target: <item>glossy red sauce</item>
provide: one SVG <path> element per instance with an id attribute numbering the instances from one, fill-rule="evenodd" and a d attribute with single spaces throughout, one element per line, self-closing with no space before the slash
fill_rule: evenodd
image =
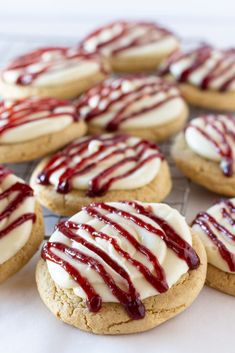
<path id="1" fill-rule="evenodd" d="M 88 122 L 94 121 L 104 114 L 113 114 L 114 109 L 113 108 L 115 104 L 120 106 L 114 114 L 110 121 L 106 124 L 105 129 L 108 131 L 117 131 L 124 122 L 145 114 L 155 110 L 172 100 L 181 96 L 178 90 L 173 94 L 169 94 L 169 91 L 176 86 L 156 76 L 134 75 L 127 75 L 120 78 L 116 78 L 107 80 L 97 85 L 86 92 L 75 104 L 77 108 L 78 114 L 83 115 L 85 120 Z M 157 102 L 143 105 L 142 107 L 136 108 L 131 113 L 127 110 L 146 97 L 147 99 L 161 93 L 166 95 L 157 101 Z M 125 83 L 134 86 L 128 90 L 125 89 Z M 94 99 L 96 99 L 96 103 L 94 105 Z"/>
<path id="2" fill-rule="evenodd" d="M 127 141 L 131 136 L 121 134 L 115 135 L 103 135 L 89 137 L 80 142 L 75 142 L 71 144 L 66 148 L 56 154 L 51 158 L 38 176 L 37 181 L 43 185 L 49 185 L 51 175 L 62 168 L 65 169 L 60 177 L 56 188 L 57 192 L 64 194 L 70 192 L 72 185 L 72 178 L 80 176 L 90 172 L 96 168 L 98 163 L 110 160 L 113 156 L 118 156 L 119 160 L 111 165 L 106 167 L 100 172 L 90 179 L 89 186 L 87 193 L 89 197 L 101 196 L 108 192 L 113 183 L 119 180 L 126 178 L 135 172 L 144 165 L 157 158 L 164 159 L 156 144 L 150 142 L 145 140 L 140 140 L 132 146 L 119 147 L 118 143 Z M 88 155 L 89 143 L 93 140 L 102 142 L 98 149 L 98 150 Z M 71 167 L 71 162 L 75 156 L 80 157 L 80 161 Z M 114 173 L 119 171 L 124 166 L 128 167 L 126 171 L 118 173 L 115 177 Z M 145 157 L 145 152 L 151 149 L 153 153 Z M 127 151 L 134 151 L 134 156 L 128 156 Z M 104 155 L 102 154 L 108 152 Z"/>
<path id="3" fill-rule="evenodd" d="M 81 44 L 82 48 L 87 49 L 87 42 L 93 40 L 94 42 L 93 51 L 95 52 L 105 50 L 103 49 L 108 48 L 111 55 L 117 55 L 129 49 L 140 47 L 163 40 L 166 37 L 172 35 L 171 32 L 154 23 L 149 22 L 134 22 L 118 21 L 99 28 L 90 34 L 83 40 Z M 144 29 L 143 33 L 133 37 L 133 33 L 140 28 Z M 103 32 L 110 32 L 110 36 L 108 36 L 104 39 Z M 118 26 L 119 30 L 112 34 L 113 28 L 117 28 Z M 127 41 L 127 39 L 130 35 L 132 38 Z"/>
<path id="4" fill-rule="evenodd" d="M 10 106 L 7 101 L 0 101 L 0 118 L 1 122 L 0 130 L 0 134 L 2 134 L 9 130 L 29 123 L 33 121 L 37 121 L 47 119 L 59 118 L 65 116 L 65 115 L 71 117 L 73 121 L 78 121 L 79 117 L 72 105 L 69 101 L 65 100 L 59 100 L 55 98 L 40 98 L 32 97 L 34 98 L 29 98 L 17 100 L 13 103 Z M 71 108 L 71 110 L 61 111 L 57 110 L 66 107 Z M 35 117 L 31 116 L 35 114 Z M 37 113 L 40 116 L 36 116 Z"/>
<path id="5" fill-rule="evenodd" d="M 7 67 L 3 69 L 2 73 L 13 70 L 17 71 L 18 69 L 21 73 L 17 78 L 15 82 L 18 85 L 26 86 L 31 84 L 40 76 L 48 72 L 54 72 L 66 69 L 69 64 L 70 67 L 80 61 L 93 60 L 97 61 L 98 64 L 99 62 L 100 70 L 106 74 L 106 70 L 101 59 L 98 55 L 90 54 L 86 52 L 80 48 L 64 47 L 43 47 L 45 48 L 40 48 L 26 54 L 18 57 L 11 62 Z M 46 55 L 50 55 L 54 58 L 47 58 Z"/>
<path id="6" fill-rule="evenodd" d="M 140 243 L 128 230 L 105 214 L 104 211 L 111 213 L 117 214 L 133 223 L 139 227 L 146 229 L 162 239 L 168 247 L 174 251 L 177 256 L 186 262 L 191 270 L 199 267 L 200 261 L 196 253 L 190 245 L 178 235 L 176 231 L 164 220 L 154 215 L 150 207 L 146 208 L 135 202 L 123 202 L 131 206 L 141 215 L 146 216 L 153 220 L 160 229 L 145 221 L 136 215 L 104 203 L 96 203 L 82 209 L 91 217 L 114 228 L 120 236 L 131 242 L 132 246 L 152 263 L 154 268 L 154 274 L 140 261 L 136 260 L 119 245 L 116 239 L 103 232 L 98 231 L 90 225 L 86 224 L 80 224 L 70 221 L 61 222 L 57 227 L 62 234 L 71 240 L 82 245 L 90 251 L 97 255 L 123 279 L 126 284 L 126 290 L 120 288 L 111 275 L 106 270 L 100 261 L 91 256 L 86 254 L 79 250 L 58 242 L 47 242 L 42 249 L 42 259 L 51 261 L 61 266 L 77 283 L 85 291 L 87 298 L 87 304 L 90 311 L 95 312 L 100 311 L 102 304 L 102 298 L 95 290 L 84 274 L 69 263 L 69 259 L 75 260 L 79 263 L 85 264 L 91 267 L 102 279 L 111 292 L 121 304 L 132 319 L 142 319 L 145 315 L 145 308 L 136 289 L 135 288 L 130 276 L 123 267 L 114 260 L 104 251 L 78 234 L 79 230 L 85 230 L 93 239 L 100 238 L 110 243 L 115 250 L 127 261 L 138 270 L 151 285 L 160 293 L 166 292 L 168 288 L 164 270 L 151 250 Z M 54 253 L 53 249 L 68 255 L 68 261 L 61 258 L 58 252 Z"/>
<path id="7" fill-rule="evenodd" d="M 193 57 L 193 59 L 190 66 L 183 70 L 179 77 L 177 77 L 177 82 L 188 82 L 189 76 L 204 66 L 205 62 L 211 58 L 214 49 L 207 45 L 203 46 L 193 50 L 186 53 L 177 52 L 172 55 L 169 59 L 167 63 L 159 73 L 163 75 L 171 73 L 171 65 L 175 64 L 181 60 Z M 221 52 L 223 57 L 215 59 L 215 63 L 211 67 L 208 72 L 206 76 L 203 76 L 200 82 L 199 87 L 204 90 L 209 89 L 211 82 L 224 76 L 228 75 L 231 70 L 235 67 L 235 49 L 228 49 L 226 50 L 220 50 L 220 54 Z M 235 74 L 233 74 L 228 76 L 228 79 L 221 83 L 218 90 L 222 92 L 226 91 L 235 80 Z"/>
<path id="8" fill-rule="evenodd" d="M 196 217 L 192 223 L 192 225 L 198 225 L 203 231 L 210 239 L 217 248 L 221 256 L 227 264 L 230 270 L 234 272 L 235 270 L 235 259 L 234 254 L 229 251 L 229 250 L 223 243 L 219 238 L 219 237 L 216 233 L 217 230 L 221 236 L 225 236 L 235 242 L 235 235 L 230 232 L 228 228 L 220 224 L 213 216 L 206 212 L 200 212 Z M 219 201 L 224 205 L 221 210 L 221 214 L 230 224 L 234 225 L 235 219 L 234 217 L 235 213 L 235 208 L 232 202 L 228 200 L 223 200 Z"/>
<path id="9" fill-rule="evenodd" d="M 6 199 L 10 198 L 14 194 L 15 194 L 14 198 L 9 201 L 8 205 L 1 211 L 0 216 L 0 222 L 7 218 L 9 218 L 13 212 L 17 210 L 17 209 L 27 197 L 33 197 L 33 190 L 26 184 L 20 182 L 16 182 L 16 183 L 12 185 L 4 191 L 0 193 L 0 201 Z M 35 223 L 36 217 L 35 213 L 25 213 L 17 218 L 13 221 L 6 227 L 0 230 L 0 238 L 4 237 L 10 232 L 28 220 L 33 220 L 31 221 Z M 0 183 L 2 183 L 7 176 L 12 173 L 6 168 L 0 165 Z"/>
<path id="10" fill-rule="evenodd" d="M 210 126 L 212 130 L 214 130 L 217 135 L 220 139 L 219 143 L 215 137 L 214 137 L 204 129 L 191 123 L 187 125 L 186 129 L 190 127 L 196 130 L 209 141 L 212 143 L 215 149 L 220 155 L 222 160 L 220 164 L 220 167 L 223 173 L 227 177 L 232 177 L 234 172 L 234 168 L 235 158 L 233 150 L 233 146 L 235 143 L 235 134 L 225 123 L 220 116 L 210 114 L 200 117 L 204 120 L 205 126 Z M 233 123 L 235 128 L 235 121 L 233 116 L 226 115 L 226 119 Z"/>

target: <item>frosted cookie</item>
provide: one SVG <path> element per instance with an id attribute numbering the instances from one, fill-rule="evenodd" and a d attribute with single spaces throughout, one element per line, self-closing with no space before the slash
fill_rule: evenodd
<path id="1" fill-rule="evenodd" d="M 89 90 L 75 102 L 78 114 L 85 119 L 88 125 L 88 129 L 91 134 L 100 133 L 104 131 L 122 131 L 132 135 L 152 140 L 159 141 L 164 140 L 182 129 L 189 113 L 186 104 L 180 94 L 179 90 L 172 84 L 154 75 L 149 76 L 141 75 L 127 75 L 119 78 L 110 78 L 99 84 Z"/>
<path id="2" fill-rule="evenodd" d="M 146 331 L 173 317 L 188 307 L 197 296 L 202 288 L 205 280 L 207 259 L 204 248 L 198 237 L 193 235 L 184 218 L 175 210 L 166 204 L 143 203 L 132 201 L 116 203 L 102 203 L 92 204 L 86 207 L 67 221 L 59 223 L 56 230 L 42 249 L 42 258 L 37 265 L 36 278 L 39 294 L 46 305 L 57 318 L 80 329 L 98 334 L 125 334 Z"/>
<path id="3" fill-rule="evenodd" d="M 235 50 L 233 49 L 222 50 L 207 46 L 203 46 L 185 53 L 178 52 L 172 55 L 166 62 L 161 69 L 161 74 L 169 75 L 172 80 L 178 83 L 183 96 L 190 103 L 197 106 L 214 109 L 231 111 L 235 110 Z"/>
<path id="4" fill-rule="evenodd" d="M 12 174 L 9 170 L 2 166 L 0 166 L 0 283 L 4 281 L 23 267 L 27 263 L 37 250 L 44 237 L 44 230 L 42 213 L 41 208 L 35 201 L 33 194 L 33 190 L 19 178 Z"/>
<path id="5" fill-rule="evenodd" d="M 155 23 L 147 22 L 137 22 L 117 21 L 96 30 L 87 36 L 81 43 L 82 48 L 89 53 L 101 53 L 104 57 L 108 58 L 113 70 L 119 72 L 134 72 L 151 71 L 156 69 L 162 61 L 177 49 L 179 48 L 179 41 L 173 33 L 165 29 Z"/>
<path id="6" fill-rule="evenodd" d="M 30 96 L 65 98 L 73 98 L 105 78 L 109 70 L 109 65 L 97 54 L 90 54 L 86 53 L 80 49 L 72 47 L 47 47 L 37 49 L 14 59 L 5 67 L 1 70 L 0 83 L 0 93 L 4 98 L 15 99 L 24 98 Z"/>
<path id="7" fill-rule="evenodd" d="M 31 185 L 34 189 L 40 203 L 56 213 L 63 215 L 72 215 L 81 209 L 82 206 L 87 205 L 93 201 L 118 201 L 132 198 L 138 200 L 153 202 L 162 200 L 169 192 L 171 188 L 171 179 L 168 165 L 156 144 L 131 136 L 120 134 L 114 135 L 108 134 L 89 137 L 85 137 L 75 141 L 63 150 L 41 161 L 34 171 L 30 181 Z"/>
<path id="8" fill-rule="evenodd" d="M 0 102 L 0 163 L 6 163 L 32 160 L 45 155 L 56 150 L 72 141 L 72 140 L 85 134 L 86 130 L 85 123 L 79 118 L 73 105 L 68 100 L 60 100 L 53 98 L 40 98 L 33 97 L 15 101 L 4 100 Z"/>
<path id="9" fill-rule="evenodd" d="M 235 227 L 234 229 L 235 221 L 235 199 L 221 200 L 207 210 L 206 212 L 202 212 L 198 214 L 193 222 L 192 230 L 199 235 L 205 247 L 207 253 L 208 263 L 207 275 L 206 282 L 208 285 L 225 293 L 235 296 Z"/>
<path id="10" fill-rule="evenodd" d="M 235 117 L 227 115 L 217 115 L 209 114 L 193 119 L 187 126 L 184 132 L 177 136 L 172 148 L 172 156 L 179 169 L 188 177 L 195 182 L 205 187 L 210 190 L 223 195 L 231 196 L 235 196 L 235 171 L 234 173 L 235 162 L 234 158 L 235 154 Z"/>

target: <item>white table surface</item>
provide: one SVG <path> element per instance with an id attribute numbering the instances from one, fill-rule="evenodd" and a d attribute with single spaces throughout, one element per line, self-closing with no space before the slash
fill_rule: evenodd
<path id="1" fill-rule="evenodd" d="M 80 331 L 57 320 L 47 309 L 38 296 L 34 277 L 35 265 L 39 257 L 38 252 L 31 261 L 18 273 L 0 286 L 0 353 L 32 353 L 68 353 L 72 352 L 103 353 L 135 353 L 150 352 L 171 353 L 202 353 L 206 352 L 219 353 L 235 353 L 233 332 L 234 330 L 235 302 L 234 298 L 205 287 L 191 307 L 177 317 L 146 333 L 124 336 L 98 336 Z M 180 14 L 180 10 L 175 16 L 170 10 L 171 16 L 166 13 L 161 17 L 156 15 L 156 19 L 171 25 L 174 29 L 182 34 L 193 37 L 202 38 L 221 45 L 234 45 L 235 22 L 231 13 L 226 16 L 230 19 L 225 21 L 224 13 L 216 13 L 215 17 L 201 17 L 198 8 L 196 16 L 192 10 L 192 21 Z M 63 17 L 53 19 L 55 26 L 51 26 L 49 19 L 36 22 L 31 33 L 27 30 L 31 20 L 24 20 L 25 14 L 0 22 L 0 40 L 8 38 L 11 44 L 12 35 L 22 38 L 30 36 L 55 36 L 66 39 L 76 37 L 76 32 L 83 33 L 95 23 L 100 23 L 102 17 L 99 12 L 99 19 L 95 18 L 95 9 L 93 14 L 85 20 L 80 16 L 77 22 L 72 16 L 71 22 L 67 13 L 63 23 Z M 217 196 L 199 187 L 191 185 L 186 214 L 188 220 L 192 219 L 196 212 L 207 208 Z M 113 13 L 105 13 L 105 20 L 115 17 Z M 7 10 L 7 5 L 4 5 L 3 12 L 0 16 Z M 197 3 L 202 4 L 201 0 Z"/>

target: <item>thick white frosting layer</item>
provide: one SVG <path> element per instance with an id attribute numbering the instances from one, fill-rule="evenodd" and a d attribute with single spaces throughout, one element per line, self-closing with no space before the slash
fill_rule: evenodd
<path id="1" fill-rule="evenodd" d="M 78 111 L 85 119 L 88 114 L 97 108 L 101 111 L 88 123 L 98 126 L 105 127 L 120 111 L 123 118 L 127 117 L 133 113 L 138 113 L 134 116 L 120 123 L 121 127 L 129 129 L 138 128 L 155 127 L 166 124 L 173 121 L 181 115 L 186 108 L 185 103 L 177 88 L 172 86 L 167 89 L 164 89 L 159 78 L 152 76 L 133 79 L 126 77 L 123 81 L 121 87 L 116 88 L 116 86 L 118 79 L 111 79 L 107 80 L 107 86 L 111 87 L 109 96 L 103 96 L 103 90 L 100 90 L 83 105 L 82 104 Z M 154 95 L 152 93 L 154 88 L 149 86 L 143 87 L 140 91 L 140 88 L 148 83 L 150 84 L 154 82 L 156 83 Z M 141 110 L 158 104 L 159 102 L 160 105 L 148 111 L 141 113 Z M 110 102 L 113 102 L 106 112 L 104 107 L 109 106 Z M 136 97 L 136 100 L 129 104 L 127 103 Z M 127 96 L 119 97 L 125 93 L 129 93 Z M 117 102 L 113 101 L 118 98 Z M 84 95 L 83 100 L 86 95 Z"/>
<path id="2" fill-rule="evenodd" d="M 224 133 L 235 154 L 235 143 L 230 134 L 225 132 L 228 130 L 235 134 L 235 120 L 225 115 L 208 115 L 209 119 L 205 119 L 205 117 L 199 117 L 192 120 L 188 126 L 185 131 L 185 137 L 187 144 L 195 153 L 204 158 L 213 161 L 217 162 L 221 162 L 222 158 L 215 145 L 196 129 L 195 127 L 199 127 L 223 148 L 224 147 L 223 138 L 220 132 Z"/>
<path id="3" fill-rule="evenodd" d="M 27 242 L 30 236 L 32 229 L 32 220 L 28 220 L 12 230 L 6 236 L 0 237 L 0 264 L 2 264 L 8 260 L 16 254 Z M 19 206 L 15 211 L 11 213 L 9 217 L 4 218 L 0 223 L 0 232 L 4 229 L 8 227 L 13 221 L 24 214 L 29 213 L 34 213 L 35 209 L 35 201 L 34 197 L 27 197 Z M 17 182 L 23 182 L 21 179 L 10 173 L 0 184 L 0 193 L 1 193 Z M 11 193 L 10 197 L 0 200 L 0 214 L 16 196 L 18 192 L 13 192 L 15 193 Z"/>
<path id="4" fill-rule="evenodd" d="M 62 130 L 74 122 L 72 114 L 75 114 L 75 108 L 68 101 L 68 105 L 62 106 L 54 107 L 53 112 L 48 109 L 44 108 L 36 112 L 33 110 L 38 101 L 38 107 L 40 107 L 40 99 L 34 98 L 30 98 L 18 103 L 11 101 L 4 102 L 6 108 L 0 110 L 0 144 L 13 144 L 28 141 L 48 134 L 57 132 Z M 1 128 L 3 128 L 13 121 L 16 117 L 15 125 L 1 132 Z M 20 119 L 22 115 L 27 115 L 23 118 L 23 124 L 19 124 L 22 120 Z M 57 113 L 62 114 L 59 116 L 50 116 Z M 32 112 L 29 111 L 32 106 Z"/>
<path id="5" fill-rule="evenodd" d="M 99 60 L 95 59 L 77 58 L 72 59 L 68 58 L 59 51 L 49 51 L 38 57 L 38 61 L 27 66 L 28 67 L 10 69 L 12 68 L 3 70 L 2 75 L 3 81 L 9 84 L 16 84 L 18 78 L 24 75 L 39 72 L 49 65 L 51 65 L 49 69 L 42 73 L 32 81 L 31 85 L 36 87 L 53 86 L 60 84 L 66 84 L 70 82 L 78 80 L 83 79 L 89 76 L 95 75 L 100 72 L 101 69 Z M 71 47 L 71 51 L 73 50 Z"/>
<path id="6" fill-rule="evenodd" d="M 202 229 L 199 225 L 195 224 L 192 228 L 200 237 L 205 247 L 207 253 L 208 263 L 209 263 L 223 271 L 230 273 L 235 273 L 230 270 L 228 265 L 226 261 L 222 257 L 218 249 L 211 240 Z M 230 232 L 235 236 L 235 225 L 232 225 L 227 219 L 223 217 L 221 212 L 223 208 L 227 209 L 227 206 L 223 202 L 219 202 L 209 208 L 206 212 L 214 218 L 220 225 L 225 227 Z M 235 242 L 211 225 L 210 222 L 207 222 L 215 235 L 225 246 L 235 257 Z M 235 207 L 235 198 L 229 199 Z"/>
<path id="7" fill-rule="evenodd" d="M 107 217 L 120 224 L 131 233 L 131 235 L 150 250 L 154 254 L 165 271 L 167 282 L 170 288 L 182 275 L 188 271 L 188 266 L 186 262 L 177 257 L 173 251 L 168 249 L 161 238 L 146 230 L 137 226 L 133 223 L 116 214 L 109 214 L 105 211 Z M 132 281 L 139 294 L 141 299 L 159 294 L 156 289 L 151 286 L 137 269 L 117 253 L 110 243 L 98 238 L 95 240 L 85 231 L 79 229 L 78 234 L 90 242 L 103 250 L 129 273 Z M 154 274 L 153 265 L 128 242 L 125 238 L 121 237 L 113 227 L 104 224 L 92 218 L 83 210 L 72 217 L 70 220 L 77 223 L 85 223 L 90 225 L 99 231 L 103 232 L 116 239 L 119 245 L 123 249 L 129 253 L 131 257 L 141 262 Z M 183 216 L 180 215 L 178 211 L 165 204 L 148 204 L 138 202 L 146 207 L 150 205 L 152 207 L 153 213 L 167 221 L 182 238 L 192 245 L 192 239 L 190 230 Z M 61 257 L 72 264 L 87 278 L 104 302 L 117 302 L 117 300 L 112 294 L 99 275 L 88 266 L 69 259 L 67 256 L 57 250 L 51 249 Z M 54 281 L 63 288 L 73 288 L 75 294 L 83 298 L 87 297 L 81 288 L 60 266 L 47 260 L 48 269 Z M 125 284 L 122 278 L 115 272 L 102 260 L 95 254 L 80 244 L 70 240 L 57 230 L 51 236 L 50 241 L 62 242 L 67 245 L 78 249 L 84 253 L 90 255 L 100 261 L 108 272 L 110 273 L 120 287 L 125 288 Z M 132 213 L 156 227 L 156 223 L 146 216 L 140 215 L 130 206 L 119 203 L 107 203 L 113 206 Z"/>
<path id="8" fill-rule="evenodd" d="M 140 149 L 137 150 L 131 149 L 121 154 L 117 154 L 104 161 L 100 162 L 102 158 L 116 150 L 122 148 L 130 147 L 138 143 L 141 139 L 134 137 L 129 137 L 127 141 L 112 145 L 106 150 L 102 152 L 91 160 L 95 162 L 95 166 L 88 172 L 72 178 L 72 185 L 73 189 L 80 189 L 87 190 L 90 182 L 93 178 L 109 167 L 127 157 L 131 157 L 136 156 Z M 161 166 L 161 158 L 157 157 L 149 161 L 133 173 L 126 177 L 116 181 L 111 185 L 110 190 L 120 190 L 135 189 L 149 184 L 157 175 Z M 102 142 L 99 141 L 94 138 L 89 144 L 88 148 L 84 153 L 75 155 L 69 162 L 69 167 L 73 167 L 77 163 L 78 163 L 84 158 L 88 157 L 98 150 L 99 147 L 102 146 Z M 123 165 L 113 172 L 112 175 L 102 179 L 103 183 L 113 177 L 124 174 L 126 172 L 136 165 L 136 162 L 132 161 Z M 65 168 L 60 168 L 50 176 L 50 183 L 55 186 L 58 186 L 59 179 L 65 170 Z M 156 149 L 148 148 L 141 159 L 146 158 L 151 155 L 156 153 Z M 102 137 L 113 136 L 108 134 L 106 135 L 102 135 Z M 84 138 L 77 141 L 81 141 L 88 139 L 89 138 Z M 68 161 L 69 156 L 67 156 Z"/>
<path id="9" fill-rule="evenodd" d="M 112 52 L 118 49 L 129 45 L 134 40 L 138 40 L 144 36 L 146 36 L 144 42 L 136 46 L 127 48 L 115 54 L 118 57 L 122 58 L 128 57 L 143 56 L 151 54 L 158 56 L 168 54 L 174 51 L 179 45 L 178 41 L 174 35 L 170 33 L 166 34 L 162 33 L 161 29 L 153 25 L 150 30 L 149 24 L 137 23 L 124 23 L 116 22 L 112 25 L 103 27 L 103 29 L 97 33 L 92 34 L 82 42 L 84 49 L 91 53 L 100 50 L 103 55 L 108 56 L 112 55 Z M 96 48 L 101 44 L 105 44 L 100 49 Z M 120 36 L 111 42 L 108 42 L 118 36 Z"/>
<path id="10" fill-rule="evenodd" d="M 187 82 L 195 86 L 200 87 L 203 80 L 205 78 L 210 74 L 211 70 L 215 68 L 219 61 L 223 60 L 223 64 L 220 66 L 221 72 L 218 76 L 209 81 L 207 89 L 214 90 L 220 90 L 220 87 L 225 83 L 231 78 L 235 76 L 235 54 L 228 56 L 221 50 L 215 49 L 211 49 L 210 56 L 204 61 L 202 65 L 192 72 L 187 78 Z M 191 55 L 184 56 L 180 59 L 173 60 L 169 67 L 169 73 L 178 81 L 182 73 L 186 70 L 190 68 L 195 64 L 199 57 L 198 52 L 196 51 L 192 51 Z M 235 80 L 233 80 L 226 89 L 228 91 L 235 91 Z"/>

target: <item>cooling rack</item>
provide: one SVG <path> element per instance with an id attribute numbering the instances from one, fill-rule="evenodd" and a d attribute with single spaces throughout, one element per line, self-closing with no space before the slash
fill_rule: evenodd
<path id="1" fill-rule="evenodd" d="M 48 45 L 71 45 L 76 44 L 70 38 L 61 40 L 57 38 L 49 37 L 47 38 L 38 36 L 36 37 L 23 37 L 15 35 L 5 36 L 0 34 L 0 67 L 2 67 L 9 59 L 26 51 L 38 47 Z M 161 150 L 165 156 L 170 166 L 171 173 L 173 184 L 172 190 L 169 196 L 165 200 L 166 203 L 179 210 L 184 215 L 188 205 L 188 201 L 190 190 L 190 181 L 186 178 L 178 171 L 173 162 L 170 155 L 171 139 L 159 145 Z M 17 175 L 26 181 L 29 181 L 32 172 L 38 162 L 38 160 L 25 163 L 10 164 L 6 165 Z M 51 234 L 56 224 L 66 218 L 58 216 L 44 208 L 45 234 L 45 238 L 48 238 Z M 185 47 L 195 46 L 202 42 L 199 38 L 190 38 L 183 41 Z M 197 109 L 192 109 L 190 112 L 190 117 L 196 116 L 201 111 Z"/>

